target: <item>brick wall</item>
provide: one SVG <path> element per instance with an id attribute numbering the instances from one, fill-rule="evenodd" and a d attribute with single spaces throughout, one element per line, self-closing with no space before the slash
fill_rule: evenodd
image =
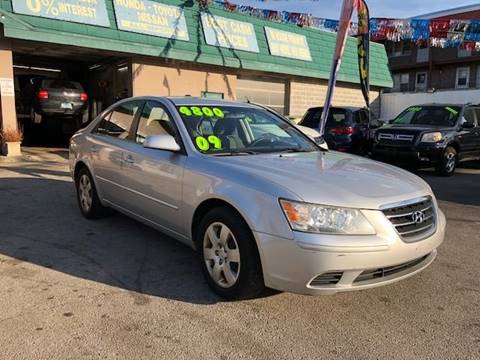
<path id="1" fill-rule="evenodd" d="M 323 106 L 324 104 L 328 84 L 324 81 L 316 83 L 309 83 L 297 81 L 290 81 L 289 115 L 293 117 L 299 117 L 303 115 L 308 108 L 316 106 Z M 333 106 L 353 106 L 364 107 L 365 103 L 360 88 L 346 85 L 343 83 L 337 83 L 337 87 L 335 91 L 333 102 Z M 378 116 L 380 111 L 380 92 L 377 90 L 372 90 L 370 94 L 372 113 Z"/>

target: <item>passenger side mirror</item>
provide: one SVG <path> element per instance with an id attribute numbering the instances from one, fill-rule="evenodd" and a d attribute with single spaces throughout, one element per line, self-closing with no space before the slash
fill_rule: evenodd
<path id="1" fill-rule="evenodd" d="M 181 150 L 181 148 L 173 136 L 166 134 L 156 135 L 147 136 L 143 144 L 145 148 L 155 149 L 176 152 Z"/>

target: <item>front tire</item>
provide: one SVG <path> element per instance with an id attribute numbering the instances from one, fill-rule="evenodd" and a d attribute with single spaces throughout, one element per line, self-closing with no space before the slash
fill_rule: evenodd
<path id="1" fill-rule="evenodd" d="M 448 146 L 445 150 L 436 168 L 437 173 L 442 176 L 447 176 L 445 177 L 451 176 L 455 173 L 457 162 L 457 152 L 454 147 Z"/>
<path id="2" fill-rule="evenodd" d="M 248 226 L 235 211 L 227 207 L 219 207 L 213 209 L 206 214 L 200 222 L 195 235 L 197 247 L 203 273 L 209 286 L 217 295 L 228 300 L 238 300 L 254 298 L 261 294 L 265 288 L 260 260 L 255 240 Z"/>
<path id="3" fill-rule="evenodd" d="M 103 217 L 106 213 L 106 209 L 101 203 L 99 199 L 97 191 L 91 175 L 87 168 L 83 167 L 84 168 L 80 169 L 76 177 L 77 198 L 81 213 L 85 218 L 90 219 L 95 219 Z"/>

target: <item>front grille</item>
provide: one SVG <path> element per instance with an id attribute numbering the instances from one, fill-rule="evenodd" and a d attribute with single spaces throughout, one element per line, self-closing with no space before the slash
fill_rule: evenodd
<path id="1" fill-rule="evenodd" d="M 415 202 L 405 205 L 388 208 L 383 210 L 384 215 L 387 217 L 403 240 L 412 242 L 420 240 L 425 237 L 430 235 L 434 231 L 436 222 L 436 216 L 431 197 L 426 197 Z"/>
<path id="2" fill-rule="evenodd" d="M 311 281 L 310 286 L 317 286 L 332 285 L 336 285 L 340 280 L 343 275 L 343 272 L 329 272 L 318 276 L 313 280 Z"/>
<path id="3" fill-rule="evenodd" d="M 387 277 L 403 271 L 413 267 L 423 262 L 429 255 L 429 254 L 422 257 L 399 265 L 387 267 L 368 270 L 363 271 L 353 282 L 356 283 Z"/>
<path id="4" fill-rule="evenodd" d="M 400 133 L 399 129 L 397 132 L 378 132 L 376 139 L 379 144 L 397 146 L 406 146 L 410 145 L 414 142 L 416 135 L 410 132 L 402 131 Z"/>

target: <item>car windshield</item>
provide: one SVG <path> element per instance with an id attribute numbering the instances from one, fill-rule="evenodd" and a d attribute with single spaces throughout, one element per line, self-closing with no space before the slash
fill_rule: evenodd
<path id="1" fill-rule="evenodd" d="M 199 105 L 189 106 L 178 106 L 177 109 L 183 121 L 193 143 L 200 152 L 213 155 L 230 155 L 239 154 L 243 155 L 264 153 L 285 152 L 304 152 L 319 151 L 317 146 L 288 122 L 262 109 L 242 106 L 207 106 Z"/>
<path id="2" fill-rule="evenodd" d="M 398 117 L 393 120 L 392 124 L 427 126 L 453 126 L 456 124 L 461 108 L 458 106 L 413 106 L 401 113 Z"/>

